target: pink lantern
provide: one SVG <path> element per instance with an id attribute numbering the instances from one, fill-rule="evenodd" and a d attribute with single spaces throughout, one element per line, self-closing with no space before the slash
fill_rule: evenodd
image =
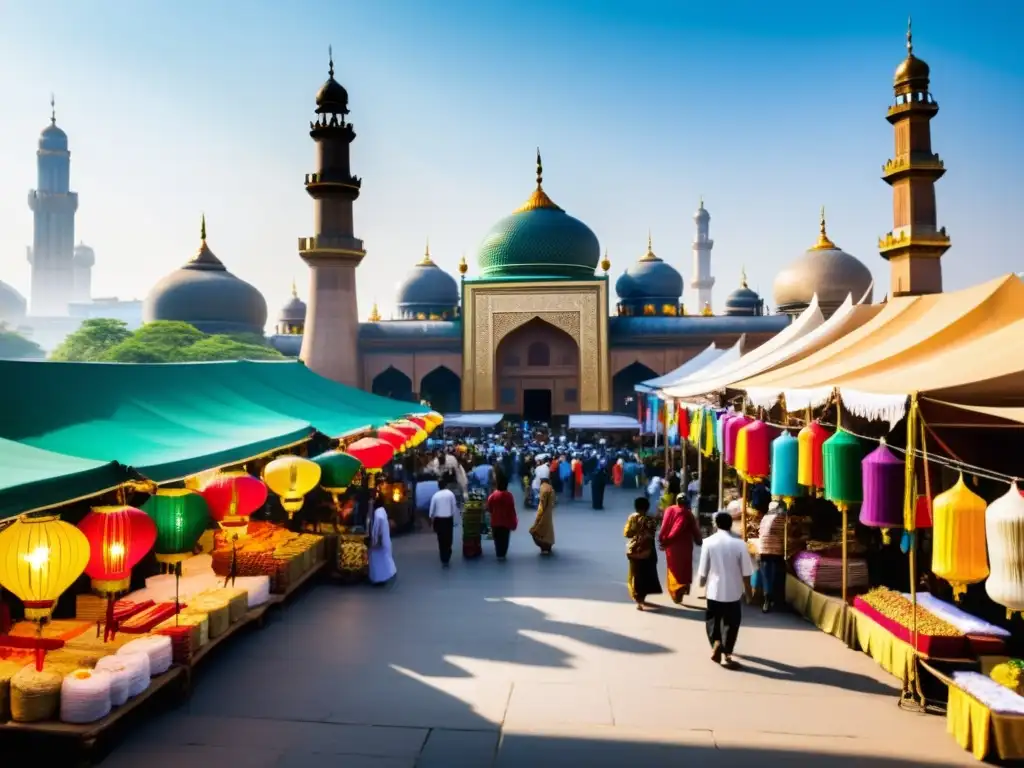
<path id="1" fill-rule="evenodd" d="M 752 420 L 744 415 L 738 414 L 727 423 L 723 431 L 724 443 L 724 449 L 723 453 L 726 464 L 731 466 L 735 466 L 736 450 L 737 439 L 741 429 L 750 424 Z"/>

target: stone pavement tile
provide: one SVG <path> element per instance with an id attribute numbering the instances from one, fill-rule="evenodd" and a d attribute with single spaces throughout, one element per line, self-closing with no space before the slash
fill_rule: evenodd
<path id="1" fill-rule="evenodd" d="M 104 759 L 100 764 L 101 768 L 180 768 L 184 765 L 193 768 L 275 768 L 282 754 L 280 750 L 243 749 L 236 747 L 202 746 L 181 746 L 163 745 L 154 747 L 146 751 L 134 751 L 121 749 Z"/>
<path id="2" fill-rule="evenodd" d="M 613 725 L 614 721 L 607 688 L 603 684 L 580 684 L 515 683 L 505 716 L 505 726 L 522 729 L 534 726 L 541 727 L 560 724 L 581 725 Z"/>
<path id="3" fill-rule="evenodd" d="M 417 768 L 416 758 L 379 757 L 359 755 L 343 755 L 324 753 L 307 752 L 300 750 L 289 750 L 274 764 L 274 768 Z"/>
<path id="4" fill-rule="evenodd" d="M 316 753 L 400 757 L 415 757 L 421 750 L 429 732 L 425 729 L 364 726 L 216 716 L 194 716 L 181 713 L 174 713 L 144 727 L 124 744 L 123 748 L 130 751 L 149 750 L 155 745 L 196 745 L 285 751 L 289 749 Z"/>
<path id="5" fill-rule="evenodd" d="M 430 731 L 425 745 L 416 763 L 416 768 L 490 768 L 495 758 L 499 737 L 498 732 L 468 731 L 460 731 L 445 729 L 434 729 Z"/>

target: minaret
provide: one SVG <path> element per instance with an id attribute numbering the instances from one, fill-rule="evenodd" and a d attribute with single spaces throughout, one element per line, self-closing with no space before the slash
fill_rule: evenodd
<path id="1" fill-rule="evenodd" d="M 316 120 L 310 123 L 310 135 L 316 144 L 317 171 L 305 177 L 306 192 L 314 199 L 314 236 L 299 239 L 299 254 L 310 268 L 310 287 L 305 329 L 300 356 L 310 369 L 326 377 L 351 386 L 360 384 L 358 338 L 359 326 L 356 284 L 356 269 L 364 257 L 363 242 L 354 236 L 353 204 L 360 194 L 361 179 L 352 175 L 350 168 L 350 146 L 356 135 L 346 117 L 349 112 L 347 90 L 334 79 L 333 54 L 329 60 L 329 77 L 316 95 Z"/>
<path id="2" fill-rule="evenodd" d="M 37 316 L 67 316 L 68 304 L 74 299 L 74 219 L 78 204 L 78 194 L 70 191 L 70 155 L 67 136 L 56 124 L 54 99 L 51 95 L 51 122 L 40 134 L 37 153 L 37 189 L 28 193 L 28 204 L 34 215 L 33 245 L 27 256 L 32 268 L 31 283 L 30 314 Z"/>
<path id="3" fill-rule="evenodd" d="M 695 306 L 709 309 L 712 305 L 712 290 L 715 280 L 711 273 L 711 251 L 715 242 L 709 237 L 709 228 L 710 216 L 703 203 L 701 197 L 698 209 L 693 216 L 696 226 L 696 232 L 692 247 L 693 257 L 693 278 L 691 282 L 691 287 L 696 293 L 696 302 Z"/>
<path id="4" fill-rule="evenodd" d="M 73 263 L 73 302 L 84 303 L 91 301 L 91 271 L 95 263 L 95 255 L 94 250 L 82 241 L 74 248 Z"/>
<path id="5" fill-rule="evenodd" d="M 890 262 L 891 296 L 901 296 L 942 292 L 941 257 L 951 244 L 944 228 L 938 228 L 934 184 L 945 172 L 943 161 L 932 151 L 930 122 L 940 109 L 928 90 L 930 71 L 927 64 L 913 55 L 912 30 L 908 20 L 906 59 L 897 68 L 894 79 L 895 101 L 887 110 L 887 119 L 895 128 L 895 156 L 883 166 L 883 178 L 893 189 L 893 230 L 878 240 L 881 256 Z"/>

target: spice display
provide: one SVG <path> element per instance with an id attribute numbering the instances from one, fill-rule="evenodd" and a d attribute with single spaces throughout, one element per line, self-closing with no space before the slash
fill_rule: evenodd
<path id="1" fill-rule="evenodd" d="M 909 599 L 902 594 L 883 587 L 878 587 L 859 598 L 880 614 L 908 629 L 914 629 L 914 606 Z M 922 606 L 916 605 L 918 634 L 940 637 L 962 637 L 963 633 L 950 624 L 937 617 Z"/>

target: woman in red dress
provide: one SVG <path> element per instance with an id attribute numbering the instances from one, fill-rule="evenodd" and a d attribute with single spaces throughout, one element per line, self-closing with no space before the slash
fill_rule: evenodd
<path id="1" fill-rule="evenodd" d="M 518 522 L 514 497 L 507 489 L 508 481 L 503 475 L 497 479 L 497 489 L 488 497 L 486 505 L 491 517 L 491 524 L 497 559 L 505 560 L 509 545 L 510 533 L 516 530 Z"/>
<path id="2" fill-rule="evenodd" d="M 679 494 L 676 498 L 676 503 L 665 510 L 658 538 L 660 548 L 666 553 L 667 573 L 667 586 L 669 594 L 674 603 L 682 604 L 684 595 L 688 593 L 692 581 L 694 545 L 700 545 L 702 541 L 699 526 L 687 503 L 685 494 Z"/>

